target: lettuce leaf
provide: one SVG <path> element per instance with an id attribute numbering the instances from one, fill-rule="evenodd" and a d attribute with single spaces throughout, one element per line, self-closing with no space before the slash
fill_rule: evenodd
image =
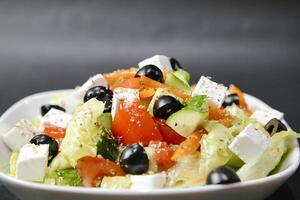
<path id="1" fill-rule="evenodd" d="M 224 165 L 229 161 L 233 154 L 228 148 L 228 144 L 229 145 L 233 138 L 232 134 L 231 134 L 230 130 L 221 124 L 214 121 L 209 121 L 204 127 L 208 132 L 208 134 L 203 136 L 200 142 L 201 146 L 200 159 L 200 166 L 201 184 L 205 184 L 207 175 L 209 174 L 209 172 L 219 166 Z"/>
<path id="2" fill-rule="evenodd" d="M 101 138 L 103 131 L 101 127 L 97 125 L 97 118 L 103 113 L 104 107 L 103 102 L 96 100 L 98 99 L 93 98 L 78 108 L 75 112 L 67 128 L 66 135 L 61 145 L 60 149 L 63 156 L 68 160 L 72 167 L 76 167 L 77 160 L 85 156 L 97 156 L 97 143 Z"/>
<path id="3" fill-rule="evenodd" d="M 296 139 L 297 138 L 299 138 L 299 134 L 293 131 L 283 131 L 273 135 L 271 138 L 271 141 L 268 147 L 258 159 L 252 162 L 246 164 L 241 167 L 237 172 L 242 181 L 257 179 L 262 178 L 268 176 L 271 171 L 279 164 L 284 154 L 292 147 L 293 143 Z"/>
<path id="4" fill-rule="evenodd" d="M 252 124 L 259 130 L 263 133 L 268 137 L 270 137 L 270 135 L 264 128 L 261 124 L 254 119 L 248 116 L 246 112 L 245 112 L 236 105 L 234 103 L 233 105 L 226 107 L 225 110 L 230 113 L 233 118 L 233 125 L 230 129 L 232 133 L 233 136 L 235 136 L 239 134 L 245 127 L 251 123 Z"/>

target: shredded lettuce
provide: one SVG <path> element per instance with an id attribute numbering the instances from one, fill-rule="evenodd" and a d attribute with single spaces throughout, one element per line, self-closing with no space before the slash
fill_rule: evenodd
<path id="1" fill-rule="evenodd" d="M 296 132 L 292 131 L 283 131 L 273 135 L 271 138 L 271 141 L 268 147 L 258 159 L 252 162 L 246 164 L 241 167 L 237 172 L 242 181 L 257 179 L 262 178 L 268 176 L 271 171 L 279 164 L 283 156 L 291 147 L 296 138 L 299 138 L 299 136 Z"/>
<path id="2" fill-rule="evenodd" d="M 97 156 L 97 143 L 101 138 L 102 132 L 103 134 L 102 128 L 97 125 L 97 118 L 103 113 L 104 107 L 103 102 L 96 100 L 98 99 L 93 98 L 78 108 L 75 112 L 67 128 L 66 135 L 61 145 L 60 150 L 64 157 L 68 160 L 72 167 L 75 167 L 78 159 L 85 156 Z"/>
<path id="3" fill-rule="evenodd" d="M 129 176 L 116 176 L 112 177 L 104 177 L 101 182 L 101 188 L 112 189 L 130 189 L 130 188 L 132 184 L 131 180 Z"/>
<path id="4" fill-rule="evenodd" d="M 233 125 L 230 129 L 232 133 L 233 136 L 235 136 L 239 134 L 245 127 L 251 123 L 252 124 L 261 132 L 265 134 L 268 137 L 270 137 L 270 135 L 264 128 L 261 124 L 254 119 L 248 116 L 246 112 L 245 112 L 236 105 L 234 103 L 233 105 L 226 107 L 225 110 L 230 113 L 233 118 Z"/>
<path id="5" fill-rule="evenodd" d="M 187 104 L 186 108 L 192 110 L 203 113 L 208 112 L 208 107 L 207 100 L 206 102 L 207 96 L 205 95 L 198 95 L 200 96 L 195 96 L 190 99 L 187 103 Z"/>
<path id="6" fill-rule="evenodd" d="M 19 154 L 19 152 L 15 151 L 13 152 L 12 152 L 9 163 L 10 163 L 10 176 L 15 177 L 16 175 L 16 165 Z"/>
<path id="7" fill-rule="evenodd" d="M 233 138 L 230 130 L 221 124 L 214 121 L 209 121 L 204 127 L 208 132 L 208 134 L 203 136 L 200 142 L 201 146 L 200 170 L 201 180 L 200 179 L 201 184 L 205 184 L 207 175 L 209 174 L 209 172 L 219 166 L 224 165 L 229 161 L 233 154 L 228 147 Z"/>
<path id="8" fill-rule="evenodd" d="M 56 171 L 56 185 L 69 186 L 81 186 L 83 185 L 82 180 L 78 174 L 77 170 L 72 168 L 68 169 L 60 170 Z"/>

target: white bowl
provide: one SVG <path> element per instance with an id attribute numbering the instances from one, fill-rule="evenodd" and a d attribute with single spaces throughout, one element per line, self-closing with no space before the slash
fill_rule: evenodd
<path id="1" fill-rule="evenodd" d="M 8 164 L 10 153 L 9 149 L 0 141 L 0 180 L 8 189 L 22 200 L 32 200 L 36 199 L 53 200 L 99 200 L 103 199 L 108 200 L 137 200 L 141 199 L 146 200 L 154 199 L 165 200 L 177 200 L 181 199 L 188 200 L 238 200 L 263 199 L 267 197 L 289 178 L 295 172 L 298 167 L 300 159 L 299 147 L 296 141 L 294 147 L 289 153 L 280 172 L 274 175 L 261 179 L 226 185 L 214 185 L 199 187 L 176 189 L 158 189 L 150 191 L 111 190 L 107 190 L 96 188 L 90 188 L 68 187 L 45 185 L 22 181 L 11 177 L 6 174 L 9 168 Z M 68 92 L 70 90 L 59 90 L 40 93 L 26 97 L 15 104 L 6 111 L 0 118 L 0 134 L 6 131 L 13 126 L 16 121 L 22 118 L 27 118 L 31 119 L 38 115 L 40 106 L 49 102 L 52 95 Z M 249 95 L 245 95 L 250 107 L 267 107 L 267 105 L 258 99 Z"/>

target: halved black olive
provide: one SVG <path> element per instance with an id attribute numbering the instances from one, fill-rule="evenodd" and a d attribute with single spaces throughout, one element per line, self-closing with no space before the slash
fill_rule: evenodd
<path id="1" fill-rule="evenodd" d="M 157 66 L 153 65 L 147 65 L 138 70 L 135 76 L 136 77 L 145 76 L 151 79 L 159 82 L 163 82 L 163 74 L 162 72 Z"/>
<path id="2" fill-rule="evenodd" d="M 207 177 L 206 184 L 210 185 L 211 184 L 227 184 L 239 182 L 241 181 L 239 177 L 233 169 L 229 167 L 225 166 L 221 166 L 211 171 Z"/>
<path id="3" fill-rule="evenodd" d="M 174 58 L 170 58 L 170 63 L 173 70 L 175 71 L 179 69 L 182 69 L 182 67 L 180 63 Z"/>
<path id="4" fill-rule="evenodd" d="M 120 156 L 120 161 L 119 159 L 120 165 L 125 172 L 129 174 L 141 174 L 146 173 L 149 167 L 149 160 L 145 150 L 142 146 L 136 143 L 129 146 L 123 150 Z"/>
<path id="5" fill-rule="evenodd" d="M 105 103 L 105 107 L 104 112 L 110 112 L 111 110 L 112 104 L 113 92 L 109 89 L 105 87 L 101 86 L 96 86 L 94 87 L 89 89 L 86 93 L 84 97 L 84 102 L 86 102 L 91 99 L 94 98 Z"/>
<path id="6" fill-rule="evenodd" d="M 166 119 L 172 114 L 180 110 L 184 107 L 177 99 L 171 96 L 166 95 L 162 95 L 164 96 L 161 96 L 155 101 L 153 109 L 153 113 L 155 117 L 159 118 Z"/>
<path id="7" fill-rule="evenodd" d="M 43 116 L 47 114 L 52 108 L 63 111 L 64 112 L 66 112 L 66 110 L 60 106 L 56 105 L 48 104 L 44 105 L 41 107 L 41 115 Z"/>
<path id="8" fill-rule="evenodd" d="M 57 141 L 49 136 L 42 134 L 41 134 L 34 136 L 30 141 L 30 143 L 37 145 L 45 144 L 49 144 L 49 160 L 50 160 L 57 155 L 59 147 Z"/>
<path id="9" fill-rule="evenodd" d="M 231 106 L 233 104 L 239 105 L 239 98 L 237 94 L 233 93 L 234 94 L 228 94 L 230 95 L 226 96 L 222 105 L 224 107 Z"/>
<path id="10" fill-rule="evenodd" d="M 279 132 L 283 131 L 287 131 L 287 127 L 279 120 L 275 118 L 272 119 L 266 124 L 264 128 L 269 132 L 271 136 L 276 133 Z"/>

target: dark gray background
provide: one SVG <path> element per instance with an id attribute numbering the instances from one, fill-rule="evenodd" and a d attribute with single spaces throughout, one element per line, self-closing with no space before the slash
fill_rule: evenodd
<path id="1" fill-rule="evenodd" d="M 110 1 L 0 1 L 0 113 L 22 97 L 41 91 L 73 87 L 84 82 L 90 76 L 99 72 L 107 72 L 118 68 L 134 66 L 142 59 L 156 54 L 165 54 L 177 58 L 188 71 L 192 72 L 194 83 L 202 74 L 212 76 L 215 80 L 226 84 L 234 83 L 247 92 L 261 98 L 274 107 L 284 112 L 287 120 L 294 129 L 300 131 L 299 115 L 300 63 L 300 3 L 289 1 L 180 1 L 169 0 L 165 1 Z M 300 191 L 296 189 L 300 183 L 299 171 L 269 199 L 300 200 Z M 0 199 L 15 199 L 4 189 L 0 189 Z"/>

